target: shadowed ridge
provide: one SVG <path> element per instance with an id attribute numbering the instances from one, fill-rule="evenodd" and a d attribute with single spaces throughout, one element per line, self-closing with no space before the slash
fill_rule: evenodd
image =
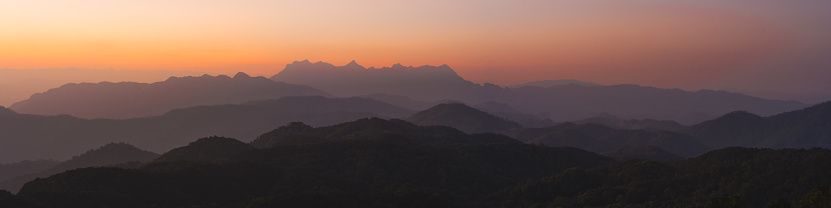
<path id="1" fill-rule="evenodd" d="M 283 126 L 261 135 L 251 142 L 251 146 L 258 148 L 266 148 L 270 147 L 274 144 L 286 141 L 297 142 L 304 142 L 323 141 L 323 136 L 316 132 L 314 127 L 305 124 L 301 122 L 292 122 L 287 125 Z M 302 140 L 300 141 L 294 141 L 296 140 Z"/>
<path id="2" fill-rule="evenodd" d="M 831 128 L 831 102 L 826 102 L 798 110 L 783 113 L 768 117 L 762 117 L 745 112 L 733 112 L 713 120 L 703 122 L 692 127 L 693 135 L 717 148 L 722 147 L 734 146 L 780 148 L 809 148 L 814 147 L 831 148 L 831 132 L 827 131 Z"/>
<path id="3" fill-rule="evenodd" d="M 330 126 L 315 128 L 299 122 L 295 122 L 266 133 L 251 142 L 252 146 L 259 148 L 268 148 L 278 144 L 303 144 L 350 140 L 363 140 L 382 141 L 407 144 L 430 144 L 442 142 L 471 144 L 488 143 L 511 143 L 516 144 L 520 142 L 504 135 L 488 134 L 477 134 L 469 135 L 450 127 L 442 126 L 418 126 L 403 120 L 395 119 L 388 120 L 372 117 L 374 118 L 366 118 Z"/>
<path id="4" fill-rule="evenodd" d="M 158 157 L 159 155 L 155 153 L 139 149 L 129 144 L 123 143 L 111 143 L 95 149 L 86 151 L 85 153 L 75 156 L 72 159 L 59 163 L 52 167 L 37 173 L 22 175 L 0 183 L 0 189 L 10 190 L 16 192 L 27 182 L 37 178 L 41 178 L 66 171 L 74 169 L 90 167 L 111 166 L 122 165 L 126 163 L 142 163 L 149 162 Z"/>
<path id="5" fill-rule="evenodd" d="M 732 146 L 752 146 L 762 140 L 763 133 L 762 129 L 766 124 L 766 119 L 760 116 L 744 111 L 734 111 L 712 120 L 706 121 L 696 125 L 692 126 L 692 134 L 714 148 L 718 148 Z"/>
<path id="6" fill-rule="evenodd" d="M 236 139 L 214 136 L 212 137 L 201 138 L 196 141 L 192 142 L 186 146 L 173 149 L 159 156 L 154 162 L 190 161 L 209 162 L 224 159 L 238 153 L 254 149 L 253 147 Z"/>
<path id="7" fill-rule="evenodd" d="M 515 122 L 489 114 L 480 110 L 473 108 L 461 103 L 443 103 L 417 113 L 408 118 L 407 120 L 416 124 L 424 126 L 429 125 L 443 125 L 456 128 L 467 133 L 480 133 L 489 132 L 496 133 L 505 131 L 516 128 L 522 127 Z"/>
<path id="8" fill-rule="evenodd" d="M 794 111 L 787 112 L 779 114 L 769 117 L 770 119 L 779 121 L 780 122 L 796 121 L 799 120 L 804 123 L 818 123 L 827 125 L 831 123 L 831 101 L 827 101 L 809 107 Z"/>
<path id="9" fill-rule="evenodd" d="M 126 143 L 110 143 L 94 150 L 90 150 L 58 165 L 54 168 L 65 170 L 83 167 L 113 165 L 121 163 L 134 161 L 143 162 L 148 162 L 158 157 L 158 154 L 137 148 L 136 147 Z"/>

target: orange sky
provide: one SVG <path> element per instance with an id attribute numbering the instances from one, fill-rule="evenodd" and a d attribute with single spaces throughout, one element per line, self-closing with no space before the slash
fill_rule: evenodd
<path id="1" fill-rule="evenodd" d="M 816 77 L 830 75 L 827 56 L 831 48 L 831 17 L 828 13 L 831 3 L 827 1 L 780 2 L 776 1 L 628 1 L 621 3 L 602 1 L 396 1 L 196 1 L 109 1 L 105 0 L 43 1 L 33 0 L 0 2 L 0 68 L 21 69 L 62 68 L 164 70 L 185 70 L 232 74 L 240 70 L 253 75 L 272 76 L 292 61 L 308 59 L 343 65 L 354 59 L 364 66 L 389 66 L 396 63 L 415 66 L 448 64 L 469 80 L 507 85 L 539 80 L 572 78 L 605 84 L 629 83 L 661 87 L 692 89 L 728 89 L 740 91 L 779 91 L 789 93 L 830 93 L 831 83 Z"/>

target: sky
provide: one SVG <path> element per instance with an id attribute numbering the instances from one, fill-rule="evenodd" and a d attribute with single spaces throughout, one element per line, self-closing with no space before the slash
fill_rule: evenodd
<path id="1" fill-rule="evenodd" d="M 447 64 L 463 77 L 474 82 L 510 85 L 539 80 L 574 79 L 602 84 L 635 84 L 665 88 L 729 90 L 769 98 L 799 100 L 810 103 L 831 100 L 831 9 L 831 1 L 709 0 L 647 1 L 533 1 L 500 0 L 412 1 L 300 1 L 254 0 L 245 1 L 177 0 L 116 1 L 100 0 L 46 1 L 42 0 L 10 1 L 2 0 L 0 8 L 0 69 L 28 70 L 61 68 L 182 71 L 233 74 L 240 71 L 253 75 L 272 76 L 293 61 L 308 60 L 344 65 L 353 60 L 364 66 L 384 67 L 398 63 L 415 66 Z"/>

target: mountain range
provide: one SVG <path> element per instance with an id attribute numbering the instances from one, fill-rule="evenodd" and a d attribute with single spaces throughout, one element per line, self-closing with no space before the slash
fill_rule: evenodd
<path id="1" fill-rule="evenodd" d="M 405 118 L 424 125 L 446 125 L 455 127 L 467 132 L 504 132 L 522 141 L 557 146 L 574 146 L 601 153 L 642 146 L 654 146 L 684 157 L 694 156 L 709 150 L 729 146 L 769 147 L 773 148 L 792 147 L 831 147 L 828 143 L 827 122 L 827 103 L 766 118 L 743 112 L 734 112 L 717 119 L 700 123 L 692 127 L 678 126 L 671 122 L 639 121 L 629 121 L 622 126 L 593 125 L 590 131 L 577 131 L 593 122 L 522 129 L 518 123 L 460 104 L 442 104 L 418 113 L 396 106 L 366 98 L 285 97 L 277 100 L 259 101 L 233 105 L 199 106 L 171 111 L 161 116 L 122 120 L 100 119 L 88 120 L 65 115 L 55 116 L 43 116 L 20 114 L 5 108 L 0 108 L 0 130 L 4 132 L 0 154 L 3 162 L 11 162 L 40 159 L 65 159 L 80 151 L 111 142 L 127 142 L 141 148 L 156 152 L 163 152 L 188 143 L 191 139 L 216 135 L 239 138 L 243 141 L 252 141 L 259 133 L 293 122 L 302 122 L 317 126 L 331 125 L 367 117 Z"/>
<path id="2" fill-rule="evenodd" d="M 600 85 L 595 83 L 579 81 L 580 80 L 568 79 L 562 79 L 560 80 L 550 80 L 536 81 L 510 86 L 506 86 L 509 88 L 516 88 L 528 86 L 543 87 L 552 87 L 557 86 L 568 85 L 591 86 L 602 86 Z"/>
<path id="3" fill-rule="evenodd" d="M 414 67 L 397 64 L 390 67 L 366 68 L 353 61 L 342 67 L 323 62 L 313 63 L 306 60 L 290 63 L 284 69 L 268 79 L 239 73 L 232 78 L 227 76 L 172 77 L 165 81 L 153 83 L 92 83 L 70 84 L 41 93 L 34 94 L 28 99 L 14 104 L 9 108 L 20 113 L 39 115 L 56 115 L 65 114 L 81 118 L 107 118 L 120 119 L 156 116 L 174 109 L 203 105 L 238 104 L 255 100 L 274 99 L 285 96 L 368 97 L 417 111 L 448 101 L 456 101 L 487 108 L 494 107 L 494 102 L 514 110 L 508 114 L 499 115 L 508 111 L 490 112 L 530 126 L 542 126 L 557 122 L 571 121 L 593 117 L 604 114 L 612 114 L 625 120 L 638 119 L 672 120 L 686 125 L 695 124 L 733 111 L 742 110 L 759 115 L 766 116 L 803 108 L 807 105 L 793 101 L 769 100 L 731 92 L 703 90 L 693 92 L 676 89 L 664 89 L 631 85 L 617 85 L 605 86 L 571 80 L 551 80 L 528 83 L 520 86 L 504 87 L 487 83 L 479 85 L 464 79 L 447 65 Z"/>
<path id="4" fill-rule="evenodd" d="M 564 84 L 531 84 L 521 87 L 503 87 L 487 83 L 480 85 L 466 80 L 461 77 L 447 65 L 414 67 L 397 64 L 391 67 L 375 68 L 365 68 L 353 61 L 344 66 L 336 66 L 323 62 L 312 63 L 307 60 L 288 64 L 284 70 L 271 77 L 272 80 L 317 88 L 337 96 L 360 96 L 376 94 L 383 94 L 403 96 L 414 101 L 412 106 L 416 106 L 418 102 L 439 102 L 454 100 L 472 104 L 488 102 L 497 102 L 509 105 L 523 113 L 533 115 L 546 115 L 542 119 L 550 119 L 554 121 L 567 121 L 593 117 L 602 113 L 609 113 L 625 119 L 642 119 L 673 120 L 683 124 L 693 124 L 737 110 L 743 110 L 762 115 L 770 115 L 806 107 L 806 105 L 795 101 L 768 100 L 736 93 L 721 91 L 702 90 L 693 92 L 676 89 L 664 89 L 631 85 L 600 86 L 588 84 Z"/>
<path id="5" fill-rule="evenodd" d="M 250 102 L 242 104 L 199 106 L 174 110 L 159 116 L 129 119 L 83 119 L 66 115 L 46 116 L 19 114 L 4 108 L 0 109 L 0 150 L 0 163 L 39 159 L 50 159 L 65 160 L 78 152 L 112 142 L 125 142 L 153 152 L 165 152 L 173 148 L 187 144 L 196 138 L 220 135 L 250 141 L 260 134 L 291 122 L 303 122 L 316 126 L 332 125 L 362 118 L 373 117 L 399 118 L 411 115 L 412 111 L 367 98 L 286 97 L 278 99 Z"/>
<path id="6" fill-rule="evenodd" d="M 0 180 L 0 189 L 3 189 L 16 192 L 27 182 L 39 178 L 44 178 L 59 173 L 74 169 L 90 167 L 109 166 L 121 165 L 130 166 L 124 163 L 134 162 L 139 163 L 149 162 L 160 156 L 155 153 L 139 149 L 131 145 L 124 143 L 110 143 L 95 149 L 89 150 L 82 154 L 74 156 L 69 160 L 53 164 L 41 169 L 31 169 L 7 179 Z M 15 170 L 5 170 L 4 168 L 3 172 Z"/>
<path id="7" fill-rule="evenodd" d="M 115 83 L 110 82 L 69 84 L 40 93 L 33 94 L 30 98 L 13 104 L 9 108 L 19 113 L 42 115 L 56 115 L 65 114 L 87 119 L 102 118 L 119 119 L 157 116 L 174 109 L 203 105 L 237 104 L 257 100 L 274 99 L 287 96 L 330 96 L 325 92 L 308 87 L 271 81 L 263 77 L 252 77 L 240 72 L 232 78 L 224 75 L 213 76 L 205 75 L 198 77 L 172 77 L 162 82 L 148 83 L 123 82 Z"/>
<path id="8" fill-rule="evenodd" d="M 207 137 L 169 151 L 150 162 L 155 154 L 139 159 L 144 165 L 122 165 L 73 169 L 27 182 L 16 194 L 0 190 L 0 205 L 12 207 L 225 207 L 230 206 L 253 207 L 499 207 L 565 206 L 570 207 L 674 207 L 678 206 L 711 207 L 739 206 L 770 207 L 785 205 L 810 207 L 829 204 L 829 194 L 827 174 L 831 167 L 826 161 L 831 155 L 828 149 L 785 149 L 723 148 L 689 159 L 666 163 L 643 160 L 616 162 L 606 157 L 575 148 L 525 144 L 505 136 L 496 134 L 467 134 L 452 128 L 440 126 L 418 126 L 398 119 L 365 118 L 330 126 L 314 127 L 298 122 L 286 125 L 261 135 L 249 144 L 231 138 Z M 78 156 L 70 161 L 118 156 L 107 150 L 120 149 L 116 152 L 145 152 L 124 144 L 111 144 Z M 644 152 L 672 157 L 659 149 L 646 147 Z"/>

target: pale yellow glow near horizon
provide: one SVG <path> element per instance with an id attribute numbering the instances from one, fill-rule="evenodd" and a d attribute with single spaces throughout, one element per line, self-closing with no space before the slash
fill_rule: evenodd
<path id="1" fill-rule="evenodd" d="M 144 70 L 186 70 L 230 74 L 241 71 L 254 75 L 270 76 L 279 72 L 289 62 L 307 59 L 343 65 L 354 59 L 364 66 L 384 67 L 399 63 L 416 66 L 448 64 L 466 78 L 479 82 L 509 84 L 546 79 L 574 78 L 603 83 L 630 83 L 666 87 L 697 87 L 752 72 L 752 66 L 761 65 L 778 55 L 792 53 L 797 44 L 816 46 L 798 41 L 819 37 L 799 33 L 798 29 L 817 28 L 812 21 L 795 22 L 825 16 L 812 7 L 763 1 L 724 3 L 717 1 L 683 1 L 665 2 L 643 1 L 617 2 L 591 1 L 405 1 L 172 1 L 114 1 L 94 0 L 62 1 L 31 0 L 0 2 L 0 68 L 20 69 L 65 68 Z"/>

